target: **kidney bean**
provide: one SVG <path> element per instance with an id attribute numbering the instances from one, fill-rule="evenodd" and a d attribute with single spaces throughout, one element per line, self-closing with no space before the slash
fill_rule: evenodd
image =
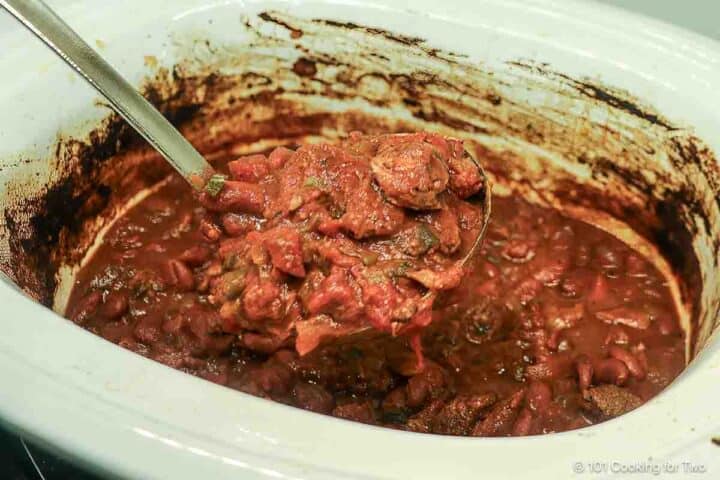
<path id="1" fill-rule="evenodd" d="M 548 333 L 543 329 L 524 331 L 519 336 L 531 346 L 537 363 L 531 366 L 533 372 L 541 372 L 542 369 L 549 370 L 547 366 L 543 364 L 549 357 L 549 352 L 547 345 L 549 342 Z M 529 373 L 532 377 L 535 373 Z"/>
<path id="2" fill-rule="evenodd" d="M 578 383 L 580 390 L 584 393 L 589 387 L 592 381 L 594 371 L 592 363 L 589 358 L 585 355 L 580 355 L 575 361 L 576 368 L 578 377 Z"/>
<path id="3" fill-rule="evenodd" d="M 106 296 L 102 305 L 99 309 L 99 314 L 103 317 L 109 320 L 114 320 L 120 317 L 126 313 L 128 309 L 128 299 L 126 294 L 118 291 L 113 291 Z"/>
<path id="4" fill-rule="evenodd" d="M 259 369 L 254 372 L 254 379 L 260 388 L 265 392 L 271 395 L 283 395 L 289 392 L 293 374 L 290 368 L 286 365 L 271 359 L 264 364 Z"/>
<path id="5" fill-rule="evenodd" d="M 584 316 L 585 308 L 582 303 L 574 303 L 573 305 L 567 306 L 556 304 L 547 304 L 543 310 L 545 317 L 545 327 L 551 331 L 567 329 L 575 327 Z"/>
<path id="6" fill-rule="evenodd" d="M 639 277 L 643 277 L 647 275 L 646 269 L 648 265 L 648 262 L 638 254 L 634 252 L 629 252 L 625 259 L 625 267 L 627 274 L 632 276 Z"/>
<path id="7" fill-rule="evenodd" d="M 382 404 L 382 409 L 385 411 L 397 411 L 405 409 L 407 406 L 407 402 L 406 389 L 403 387 L 398 387 L 393 390 L 383 399 Z"/>
<path id="8" fill-rule="evenodd" d="M 183 262 L 187 265 L 194 266 L 199 266 L 209 259 L 211 255 L 210 249 L 204 246 L 200 245 L 196 245 L 187 249 L 180 254 L 179 260 Z"/>
<path id="9" fill-rule="evenodd" d="M 195 283 L 193 275 L 190 269 L 181 261 L 173 259 L 168 261 L 169 277 L 169 283 L 175 286 L 179 291 L 184 292 L 192 291 Z"/>
<path id="10" fill-rule="evenodd" d="M 506 259 L 514 263 L 525 263 L 531 260 L 535 257 L 536 253 L 535 249 L 526 241 L 520 240 L 510 240 L 504 247 L 501 252 L 501 255 Z"/>
<path id="11" fill-rule="evenodd" d="M 620 386 L 626 383 L 629 376 L 629 371 L 625 363 L 615 358 L 609 358 L 598 361 L 594 366 L 594 376 L 598 382 L 603 383 L 614 384 Z"/>
<path id="12" fill-rule="evenodd" d="M 145 317 L 139 320 L 132 332 L 139 341 L 149 344 L 153 344 L 160 340 L 160 332 L 154 319 Z"/>
<path id="13" fill-rule="evenodd" d="M 531 301 L 539 294 L 543 287 L 542 283 L 534 278 L 527 278 L 519 283 L 514 289 L 513 294 L 516 300 L 520 305 L 524 305 Z M 508 306 L 512 308 L 513 304 Z"/>
<path id="14" fill-rule="evenodd" d="M 134 339 L 127 337 L 123 337 L 118 341 L 118 345 L 128 350 L 140 353 L 141 349 L 138 343 Z"/>
<path id="15" fill-rule="evenodd" d="M 566 258 L 560 258 L 552 261 L 536 271 L 533 275 L 535 279 L 539 281 L 544 285 L 549 287 L 553 287 L 559 284 L 562 277 L 567 268 L 568 263 Z"/>
<path id="16" fill-rule="evenodd" d="M 639 360 L 631 353 L 620 347 L 612 345 L 607 349 L 610 356 L 619 360 L 625 364 L 631 375 L 640 380 L 644 379 L 646 375 L 646 372 Z"/>
<path id="17" fill-rule="evenodd" d="M 501 292 L 500 283 L 499 281 L 491 279 L 481 283 L 475 290 L 476 294 L 481 297 L 492 298 L 497 298 Z"/>
<path id="18" fill-rule="evenodd" d="M 319 413 L 329 414 L 335 407 L 335 401 L 332 395 L 322 387 L 318 385 L 302 382 L 298 382 L 293 389 L 293 395 L 296 406 L 301 408 Z"/>
<path id="19" fill-rule="evenodd" d="M 199 311 L 193 309 L 187 314 L 189 318 L 188 326 L 190 331 L 200 340 L 204 340 L 208 336 L 210 328 L 210 324 L 213 323 L 213 316 L 205 314 L 205 312 Z"/>
<path id="20" fill-rule="evenodd" d="M 228 213 L 222 216 L 222 222 L 223 228 L 228 235 L 234 237 L 243 235 L 251 231 L 255 230 L 255 221 L 251 218 L 244 215 L 240 215 L 233 213 Z"/>
<path id="21" fill-rule="evenodd" d="M 616 344 L 620 344 L 624 345 L 629 343 L 629 336 L 626 330 L 622 326 L 618 325 L 611 325 L 608 332 L 604 342 L 605 345 Z"/>
<path id="22" fill-rule="evenodd" d="M 593 273 L 587 269 L 578 268 L 565 273 L 565 275 L 560 284 L 560 291 L 565 296 L 573 298 L 578 298 L 585 294 L 588 289 L 593 282 Z"/>
<path id="23" fill-rule="evenodd" d="M 551 350 L 551 351 L 555 351 L 559 350 L 559 347 L 562 342 L 568 342 L 565 340 L 560 340 L 564 330 L 552 330 L 549 335 L 547 339 L 546 344 L 547 348 Z"/>
<path id="24" fill-rule="evenodd" d="M 489 279 L 494 279 L 500 276 L 500 270 L 494 265 L 487 260 L 483 260 L 479 270 L 482 275 Z"/>
<path id="25" fill-rule="evenodd" d="M 624 306 L 603 310 L 596 312 L 596 317 L 606 323 L 615 324 L 622 324 L 637 329 L 647 329 L 650 325 L 650 317 L 647 313 L 635 308 Z"/>
<path id="26" fill-rule="evenodd" d="M 181 330 L 185 323 L 184 316 L 179 314 L 175 314 L 167 317 L 162 324 L 162 328 L 164 332 L 175 335 L 179 334 Z"/>
<path id="27" fill-rule="evenodd" d="M 203 219 L 200 223 L 200 232 L 204 239 L 209 242 L 215 242 L 221 238 L 222 232 L 219 227 L 207 219 Z"/>
<path id="28" fill-rule="evenodd" d="M 336 417 L 368 424 L 377 424 L 374 410 L 369 402 L 358 402 L 356 403 L 350 403 L 343 405 L 336 406 L 332 411 L 332 415 Z"/>
<path id="29" fill-rule="evenodd" d="M 272 359 L 283 364 L 288 365 L 291 369 L 295 369 L 294 365 L 298 359 L 298 355 L 295 350 L 287 349 L 281 349 L 276 352 L 272 355 Z"/>
<path id="30" fill-rule="evenodd" d="M 405 377 L 411 377 L 420 373 L 424 370 L 419 368 L 416 356 L 413 351 L 402 349 L 388 349 L 387 356 L 388 367 L 394 372 Z M 425 366 L 425 368 L 430 368 L 429 366 Z"/>
<path id="31" fill-rule="evenodd" d="M 524 436 L 529 434 L 532 426 L 532 422 L 533 418 L 530 410 L 524 407 L 520 412 L 513 426 L 512 433 L 513 436 Z"/>
<path id="32" fill-rule="evenodd" d="M 542 413 L 546 411 L 552 401 L 552 390 L 546 383 L 539 381 L 532 381 L 528 387 L 525 399 L 526 404 L 533 412 Z"/>
<path id="33" fill-rule="evenodd" d="M 174 352 L 170 353 L 159 353 L 152 356 L 152 359 L 163 364 L 168 366 L 172 368 L 179 369 L 183 367 L 184 361 L 183 354 L 178 352 Z"/>
<path id="34" fill-rule="evenodd" d="M 209 291 L 210 287 L 210 278 L 207 274 L 203 273 L 198 280 L 198 281 L 195 287 L 195 291 L 199 293 L 206 293 Z"/>
<path id="35" fill-rule="evenodd" d="M 84 296 L 71 311 L 69 316 L 75 323 L 81 324 L 85 322 L 89 317 L 95 313 L 102 300 L 102 291 L 95 290 Z"/>
<path id="36" fill-rule="evenodd" d="M 407 385 L 407 404 L 411 407 L 417 407 L 425 403 L 428 398 L 433 398 L 437 396 L 445 385 L 445 377 L 441 368 L 433 365 L 427 365 L 422 372 L 410 378 Z"/>
<path id="37" fill-rule="evenodd" d="M 139 235 L 129 235 L 117 241 L 117 247 L 123 250 L 131 250 L 142 247 L 143 243 Z"/>
<path id="38" fill-rule="evenodd" d="M 532 303 L 519 312 L 522 328 L 529 330 L 538 329 L 544 332 L 545 320 L 544 314 L 540 305 L 536 303 Z"/>
<path id="39" fill-rule="evenodd" d="M 646 372 L 648 371 L 648 362 L 646 352 L 646 348 L 644 343 L 640 342 L 639 343 L 630 347 L 631 352 L 639 362 L 643 370 Z"/>
<path id="40" fill-rule="evenodd" d="M 602 305 L 609 297 L 609 287 L 607 279 L 602 275 L 597 275 L 592 283 L 590 291 L 588 294 L 587 299 L 590 304 L 594 306 Z"/>
<path id="41" fill-rule="evenodd" d="M 229 376 L 226 370 L 216 371 L 209 371 L 205 370 L 198 373 L 200 377 L 211 382 L 224 386 L 228 384 Z"/>
<path id="42" fill-rule="evenodd" d="M 586 244 L 582 244 L 578 245 L 575 253 L 574 264 L 579 267 L 585 267 L 589 265 L 590 261 L 590 247 Z"/>
<path id="43" fill-rule="evenodd" d="M 204 337 L 202 342 L 206 352 L 209 355 L 215 356 L 224 354 L 228 351 L 235 341 L 236 337 L 233 335 L 218 335 L 214 334 L 212 335 L 208 335 Z"/>
<path id="44" fill-rule="evenodd" d="M 165 246 L 159 243 L 155 242 L 146 245 L 144 248 L 145 251 L 155 253 L 163 253 L 167 250 Z"/>
<path id="45" fill-rule="evenodd" d="M 655 322 L 659 331 L 661 335 L 667 336 L 674 335 L 680 332 L 680 329 L 676 321 L 672 316 L 668 315 L 660 315 Z"/>
<path id="46" fill-rule="evenodd" d="M 251 332 L 247 332 L 239 336 L 239 341 L 240 345 L 255 352 L 266 354 L 270 354 L 275 352 L 283 345 L 285 338 L 278 336 L 263 335 Z M 230 332 L 236 330 L 235 326 L 233 324 L 228 330 L 227 325 L 224 321 L 223 324 L 223 330 Z"/>
<path id="47" fill-rule="evenodd" d="M 614 270 L 621 268 L 622 264 L 622 255 L 614 248 L 604 244 L 595 245 L 594 252 L 595 261 L 597 261 L 601 268 L 605 269 Z"/>

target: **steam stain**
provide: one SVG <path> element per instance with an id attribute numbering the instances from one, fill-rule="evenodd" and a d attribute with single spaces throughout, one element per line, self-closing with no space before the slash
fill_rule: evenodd
<path id="1" fill-rule="evenodd" d="M 550 77 L 561 79 L 568 85 L 572 87 L 582 94 L 616 109 L 623 111 L 652 124 L 660 126 L 669 131 L 679 130 L 658 114 L 650 111 L 645 108 L 640 106 L 639 102 L 628 93 L 619 91 L 614 92 L 610 87 L 597 85 L 587 80 L 579 80 L 551 69 L 548 64 L 543 64 L 527 61 L 512 61 L 508 63 L 517 67 L 533 71 L 536 73 Z"/>
<path id="2" fill-rule="evenodd" d="M 297 39 L 301 38 L 303 34 L 302 30 L 294 28 L 289 24 L 279 19 L 274 17 L 270 12 L 262 12 L 257 16 L 263 20 L 274 23 L 280 26 L 285 28 L 291 32 L 291 38 Z"/>

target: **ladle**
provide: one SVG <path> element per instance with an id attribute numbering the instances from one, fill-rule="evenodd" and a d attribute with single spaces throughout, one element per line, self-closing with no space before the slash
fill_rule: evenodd
<path id="1" fill-rule="evenodd" d="M 121 116 L 143 137 L 198 191 L 202 190 L 214 174 L 213 168 L 173 125 L 109 64 L 96 52 L 48 6 L 42 0 L 0 0 L 0 5 L 32 32 L 78 73 L 107 100 L 115 111 Z"/>

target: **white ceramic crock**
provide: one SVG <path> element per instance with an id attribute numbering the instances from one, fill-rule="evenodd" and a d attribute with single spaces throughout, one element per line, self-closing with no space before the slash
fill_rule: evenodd
<path id="1" fill-rule="evenodd" d="M 720 433 L 720 340 L 714 336 L 682 375 L 667 390 L 641 408 L 621 418 L 578 431 L 527 438 L 456 438 L 391 431 L 321 416 L 239 393 L 169 369 L 105 342 L 25 297 L 8 280 L 0 284 L 0 417 L 6 425 L 101 472 L 127 478 L 188 479 L 227 478 L 260 479 L 307 479 L 372 478 L 394 479 L 559 478 L 590 476 L 596 462 L 623 478 L 629 469 L 658 464 L 661 473 L 683 478 L 685 461 L 715 478 L 720 474 L 719 451 L 709 440 Z M 634 93 L 673 120 L 692 127 L 716 152 L 720 152 L 720 47 L 711 41 L 660 23 L 590 3 L 554 0 L 413 0 L 295 0 L 284 2 L 217 0 L 50 1 L 71 24 L 125 74 L 138 83 L 148 73 L 143 58 L 149 54 L 171 66 L 176 56 L 173 39 L 188 33 L 231 39 L 244 36 L 240 15 L 270 7 L 304 16 L 342 19 L 426 38 L 432 45 L 467 54 L 471 60 L 489 63 L 521 58 L 550 63 L 558 72 L 595 78 Z M 0 16 L 0 158 L 47 157 L 58 132 L 83 132 L 108 113 L 93 104 L 94 94 L 76 77 L 5 16 Z M 0 176 L 18 166 L 8 159 Z M 651 470 L 631 477 L 656 476 Z"/>

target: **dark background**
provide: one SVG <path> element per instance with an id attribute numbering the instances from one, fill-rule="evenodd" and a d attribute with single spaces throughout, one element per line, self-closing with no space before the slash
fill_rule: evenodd
<path id="1" fill-rule="evenodd" d="M 44 450 L 28 442 L 23 443 L 21 438 L 0 427 L 0 480 L 98 480 L 100 478 L 78 469 L 63 459 L 50 454 Z"/>

